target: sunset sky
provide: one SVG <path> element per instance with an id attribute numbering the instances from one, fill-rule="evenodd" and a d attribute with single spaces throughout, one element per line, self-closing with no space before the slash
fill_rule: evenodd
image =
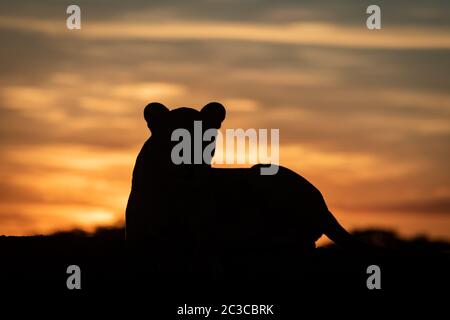
<path id="1" fill-rule="evenodd" d="M 142 113 L 147 102 L 158 101 L 170 107 L 190 106 L 199 109 L 209 101 L 220 101 L 228 109 L 224 128 L 280 128 L 280 162 L 303 175 L 321 190 L 329 207 L 348 229 L 375 227 L 394 229 L 406 236 L 422 234 L 450 240 L 450 89 L 450 1 L 302 1 L 298 0 L 108 1 L 7 1 L 0 2 L 0 234 L 25 235 L 80 228 L 91 230 L 100 225 L 117 225 L 123 223 L 134 163 L 140 148 L 149 135 Z M 378 3 L 382 12 L 382 30 L 371 31 L 366 28 L 366 7 Z M 66 25 L 66 7 L 77 3 L 81 9 L 82 30 L 67 30 Z"/>

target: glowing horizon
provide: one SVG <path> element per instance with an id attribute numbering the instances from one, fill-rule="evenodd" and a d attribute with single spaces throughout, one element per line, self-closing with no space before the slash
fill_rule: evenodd
<path id="1" fill-rule="evenodd" d="M 65 8 L 47 3 L 33 10 L 19 4 L 1 4 L 0 33 L 4 39 L 0 80 L 0 151 L 0 235 L 31 235 L 80 228 L 91 231 L 98 226 L 115 226 L 123 223 L 134 163 L 140 148 L 149 135 L 142 114 L 144 106 L 151 101 L 159 101 L 171 108 L 187 106 L 199 109 L 210 101 L 221 101 L 228 110 L 223 129 L 230 128 L 280 129 L 280 163 L 303 175 L 321 190 L 329 207 L 348 229 L 377 227 L 392 229 L 407 237 L 420 234 L 450 240 L 450 178 L 448 169 L 450 125 L 450 29 L 448 4 L 441 2 L 437 7 L 411 0 L 408 7 L 395 4 L 383 4 L 383 29 L 379 32 L 366 30 L 364 5 L 353 0 L 341 10 L 331 3 L 295 4 L 285 1 L 257 6 L 231 0 L 226 5 L 203 2 L 189 5 L 153 3 L 119 4 L 110 7 L 102 3 L 81 2 L 82 30 L 72 31 L 65 29 Z"/>

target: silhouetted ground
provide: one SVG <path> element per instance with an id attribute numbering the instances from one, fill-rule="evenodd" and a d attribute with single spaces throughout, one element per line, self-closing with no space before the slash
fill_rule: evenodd
<path id="1" fill-rule="evenodd" d="M 389 231 L 377 230 L 358 231 L 353 234 L 364 242 L 378 246 L 377 250 L 361 253 L 348 252 L 335 246 L 319 248 L 307 255 L 289 258 L 248 253 L 251 261 L 243 257 L 234 257 L 235 262 L 227 272 L 167 274 L 156 272 L 152 268 L 153 262 L 150 254 L 145 261 L 138 260 L 128 252 L 124 236 L 124 230 L 120 228 L 100 228 L 93 235 L 80 231 L 62 232 L 47 236 L 17 237 L 0 236 L 1 268 L 1 287 L 4 292 L 35 294 L 43 293 L 90 296 L 95 297 L 108 295 L 131 297 L 135 295 L 150 301 L 167 312 L 185 303 L 269 303 L 277 305 L 279 314 L 295 313 L 298 305 L 307 305 L 311 302 L 336 300 L 354 304 L 356 298 L 370 303 L 392 303 L 402 297 L 409 297 L 423 301 L 429 299 L 439 305 L 438 298 L 448 298 L 450 262 L 450 243 L 431 241 L 424 237 L 406 240 Z M 73 264 L 81 267 L 82 289 L 69 291 L 66 286 L 66 268 Z M 365 283 L 369 276 L 366 271 L 369 265 L 378 265 L 381 270 L 381 290 L 369 290 Z"/>

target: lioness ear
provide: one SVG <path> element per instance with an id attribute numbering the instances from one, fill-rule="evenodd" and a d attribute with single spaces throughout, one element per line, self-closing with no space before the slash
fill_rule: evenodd
<path id="1" fill-rule="evenodd" d="M 201 113 L 203 116 L 203 118 L 207 125 L 208 126 L 212 128 L 220 128 L 221 124 L 225 118 L 226 114 L 226 111 L 223 105 L 217 102 L 210 102 L 201 109 Z"/>
<path id="2" fill-rule="evenodd" d="M 166 117 L 169 112 L 169 109 L 162 104 L 156 102 L 152 102 L 147 105 L 144 110 L 144 117 L 147 123 L 148 128 L 153 132 L 164 126 Z"/>

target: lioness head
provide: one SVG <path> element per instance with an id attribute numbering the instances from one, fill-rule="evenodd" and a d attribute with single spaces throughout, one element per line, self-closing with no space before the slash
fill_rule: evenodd
<path id="1" fill-rule="evenodd" d="M 152 134 L 151 141 L 161 160 L 170 164 L 183 167 L 195 165 L 210 166 L 215 148 L 215 140 L 218 131 L 226 115 L 225 108 L 220 103 L 214 102 L 209 103 L 203 107 L 200 111 L 190 108 L 184 107 L 170 110 L 161 103 L 152 102 L 146 106 L 144 112 L 144 117 Z"/>

